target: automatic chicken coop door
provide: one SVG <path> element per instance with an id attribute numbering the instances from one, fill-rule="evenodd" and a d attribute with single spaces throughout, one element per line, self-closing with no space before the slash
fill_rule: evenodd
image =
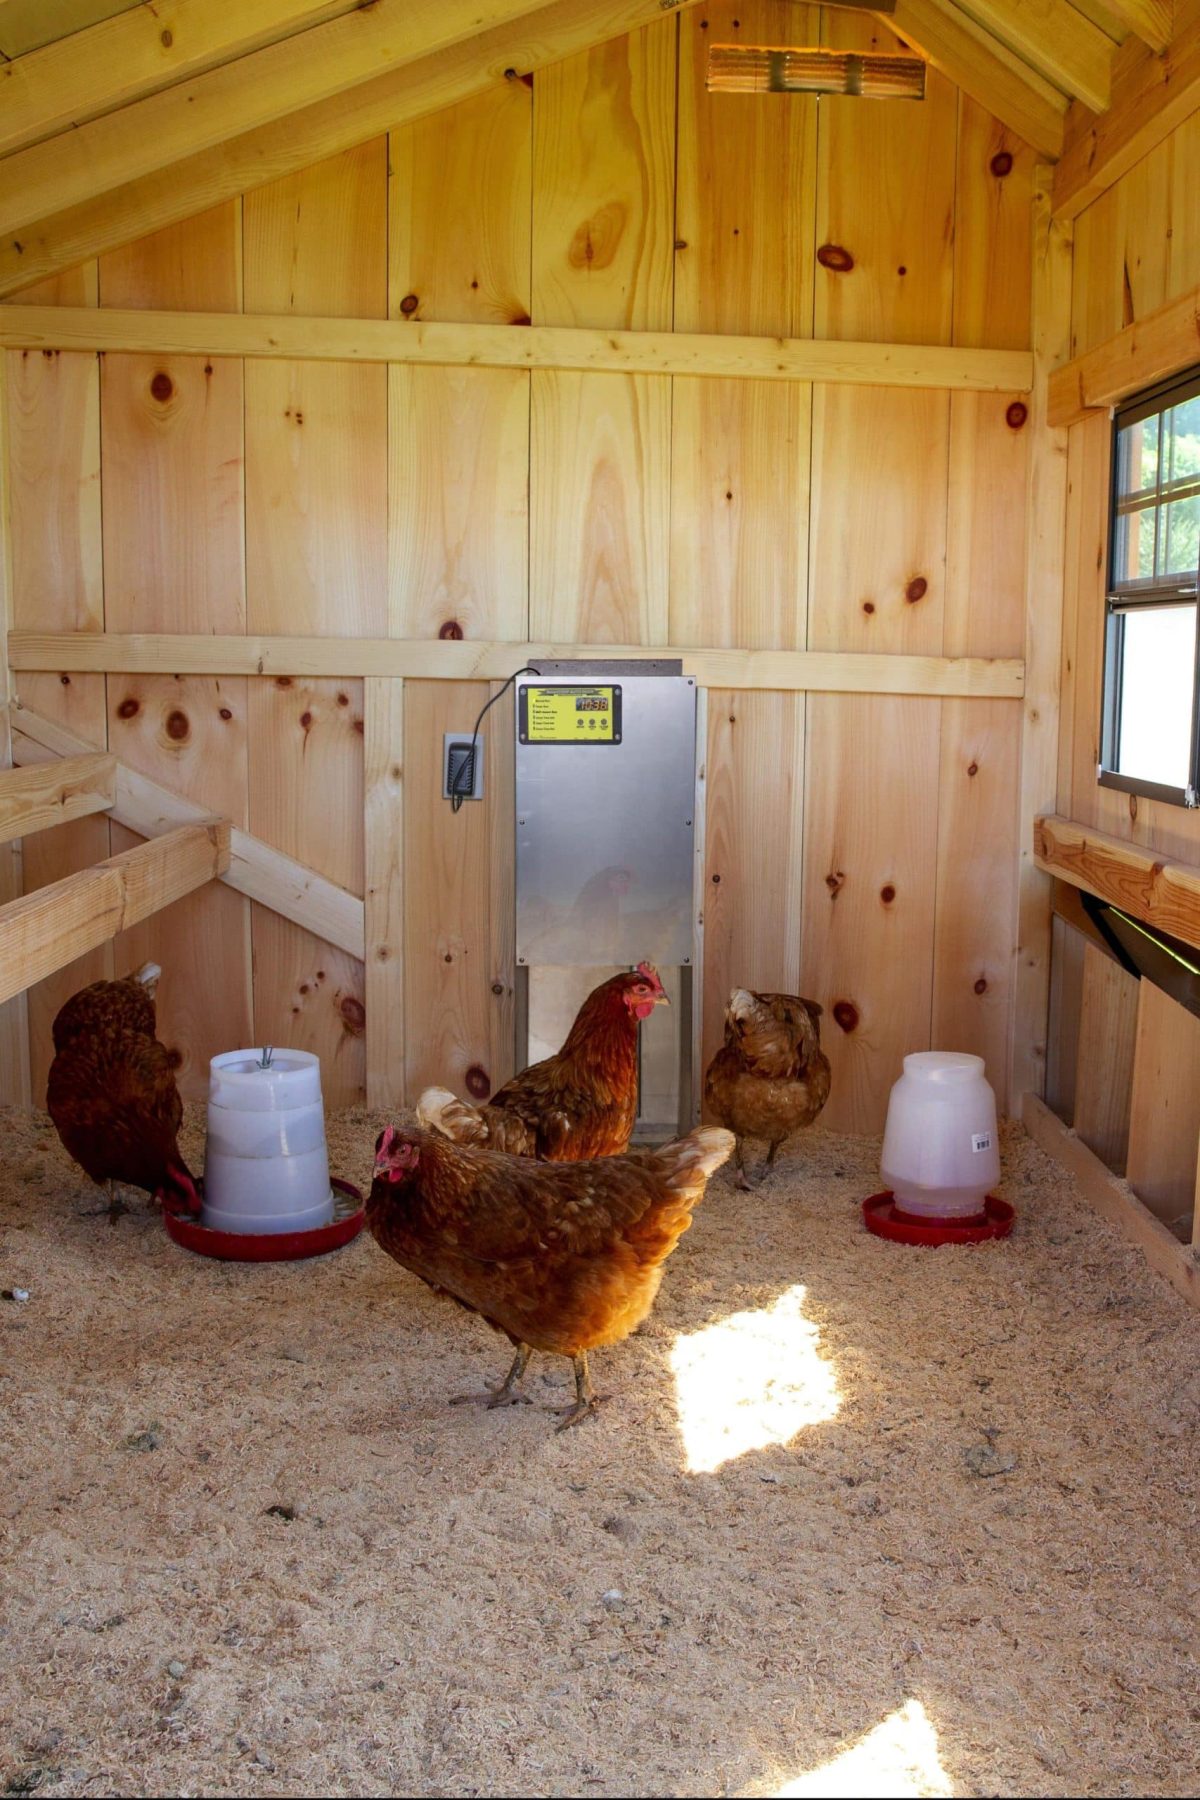
<path id="1" fill-rule="evenodd" d="M 655 964 L 672 1003 L 656 1009 L 642 1025 L 638 1136 L 654 1138 L 691 1127 L 698 1115 L 692 1025 L 698 1003 L 695 868 L 697 798 L 696 687 L 677 661 L 547 661 L 519 679 L 515 707 L 517 1050 L 519 1067 L 557 1051 L 585 994 L 608 976 L 645 960 Z"/>

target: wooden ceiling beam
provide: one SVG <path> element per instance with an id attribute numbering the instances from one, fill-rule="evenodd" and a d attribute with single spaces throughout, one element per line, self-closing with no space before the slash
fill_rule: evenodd
<path id="1" fill-rule="evenodd" d="M 484 32 L 308 106 L 79 203 L 54 209 L 15 231 L 0 234 L 0 298 L 37 281 L 416 119 L 453 105 L 501 82 L 509 69 L 523 75 L 662 18 L 662 0 L 553 0 L 509 24 Z M 699 0 L 679 0 L 680 11 Z"/>
<path id="2" fill-rule="evenodd" d="M 1161 52 L 1167 48 L 1172 36 L 1174 7 L 1171 0 L 1107 0 L 1108 6 L 1130 33 L 1154 51 Z"/>
<path id="3" fill-rule="evenodd" d="M 1057 87 L 1099 112 L 1108 105 L 1113 48 L 1111 40 L 1078 10 L 1060 0 L 966 0 L 971 16 Z"/>
<path id="4" fill-rule="evenodd" d="M 307 105 L 347 91 L 387 69 L 398 69 L 496 27 L 512 26 L 530 10 L 529 0 L 374 0 L 374 4 L 272 44 L 5 158 L 0 164 L 0 230 L 7 233 L 60 208 L 81 203 Z"/>
<path id="5" fill-rule="evenodd" d="M 141 5 L 21 56 L 0 68 L 0 154 L 7 154 L 120 107 L 223 62 L 356 9 L 361 0 L 241 0 L 233 7 L 225 0 L 175 0 L 168 13 Z"/>
<path id="6" fill-rule="evenodd" d="M 1077 103 L 1068 112 L 1063 153 L 1055 174 L 1053 207 L 1056 217 L 1075 218 L 1200 107 L 1200 0 L 1177 0 L 1174 34 L 1167 50 L 1160 56 L 1134 37 L 1126 41 L 1114 58 L 1112 90 L 1108 111 L 1098 115 Z"/>
<path id="7" fill-rule="evenodd" d="M 1048 159 L 1056 159 L 1062 152 L 1067 100 L 950 0 L 896 0 L 895 13 L 879 15 L 900 36 L 910 43 L 953 82 Z"/>

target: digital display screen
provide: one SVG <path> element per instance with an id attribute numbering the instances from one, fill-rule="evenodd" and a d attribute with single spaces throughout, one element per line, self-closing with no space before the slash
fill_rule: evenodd
<path id="1" fill-rule="evenodd" d="M 600 686 L 520 686 L 519 691 L 518 733 L 521 744 L 618 744 L 621 740 L 621 689 L 618 684 Z"/>

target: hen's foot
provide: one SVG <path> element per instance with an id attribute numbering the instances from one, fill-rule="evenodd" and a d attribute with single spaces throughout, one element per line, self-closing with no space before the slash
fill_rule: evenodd
<path id="1" fill-rule="evenodd" d="M 117 1219 L 131 1210 L 122 1197 L 115 1183 L 111 1181 L 108 1184 L 109 1199 L 107 1205 L 92 1209 L 88 1209 L 77 1216 L 84 1218 L 107 1216 L 110 1227 L 115 1226 Z"/>
<path id="2" fill-rule="evenodd" d="M 598 1396 L 593 1389 L 588 1368 L 586 1352 L 582 1351 L 573 1357 L 577 1399 L 572 1407 L 551 1409 L 565 1414 L 555 1431 L 561 1432 L 595 1414 L 607 1396 Z"/>
<path id="3" fill-rule="evenodd" d="M 481 1404 L 490 1409 L 510 1405 L 531 1403 L 528 1396 L 516 1391 L 516 1384 L 523 1377 L 531 1352 L 529 1346 L 521 1345 L 518 1350 L 510 1370 L 502 1383 L 487 1383 L 485 1393 L 461 1395 L 451 1399 L 450 1405 L 471 1404 Z"/>

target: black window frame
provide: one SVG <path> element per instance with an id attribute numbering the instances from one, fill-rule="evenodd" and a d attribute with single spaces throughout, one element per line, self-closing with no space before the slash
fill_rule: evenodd
<path id="1" fill-rule="evenodd" d="M 1188 808 L 1200 806 L 1200 568 L 1189 583 L 1177 577 L 1143 578 L 1132 581 L 1118 581 L 1115 570 L 1120 510 L 1120 433 L 1128 427 L 1200 395 L 1200 368 L 1199 364 L 1137 394 L 1113 410 L 1112 422 L 1106 575 L 1104 652 L 1102 672 L 1099 786 Z M 1125 620 L 1132 612 L 1168 605 L 1191 605 L 1194 609 L 1193 688 L 1187 782 L 1178 787 L 1120 773 L 1114 766 L 1120 739 Z"/>

